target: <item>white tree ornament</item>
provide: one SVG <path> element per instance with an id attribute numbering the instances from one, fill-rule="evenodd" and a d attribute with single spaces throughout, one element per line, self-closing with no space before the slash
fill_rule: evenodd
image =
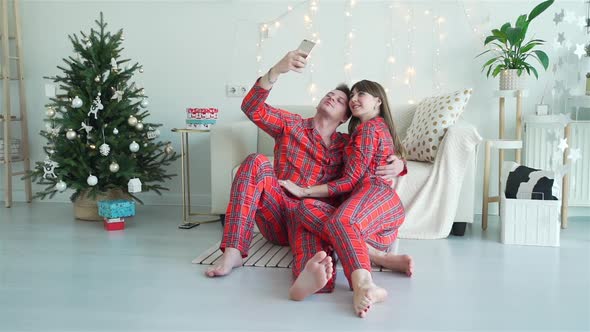
<path id="1" fill-rule="evenodd" d="M 94 115 L 95 121 L 97 118 L 97 114 L 99 110 L 103 110 L 104 108 L 104 106 L 102 104 L 100 99 L 101 93 L 99 92 L 97 96 L 93 102 L 91 107 L 90 110 L 87 115 L 90 117 L 91 114 Z"/>
<path id="2" fill-rule="evenodd" d="M 104 143 L 99 147 L 99 149 L 100 153 L 104 156 L 108 156 L 110 152 L 110 146 L 108 144 Z"/>
<path id="3" fill-rule="evenodd" d="M 142 188 L 142 184 L 139 178 L 133 178 L 129 180 L 128 185 L 128 192 L 131 193 L 136 193 L 141 192 Z"/>
<path id="4" fill-rule="evenodd" d="M 116 90 L 111 99 L 117 99 L 118 103 L 119 102 L 122 100 L 123 95 L 123 91 L 117 90 Z"/>
<path id="5" fill-rule="evenodd" d="M 91 134 L 90 133 L 93 129 L 93 127 L 89 125 L 86 125 L 83 121 L 81 124 L 82 127 L 80 128 L 85 130 L 87 135 Z"/>
<path id="6" fill-rule="evenodd" d="M 44 165 L 43 169 L 44 173 L 43 177 L 46 178 L 50 177 L 51 178 L 56 178 L 56 176 L 54 172 L 57 167 L 59 166 L 58 163 L 53 161 L 48 158 L 44 161 Z"/>
<path id="7" fill-rule="evenodd" d="M 112 69 L 113 71 L 117 71 L 119 69 L 118 66 L 117 62 L 115 58 L 111 58 L 111 63 Z"/>

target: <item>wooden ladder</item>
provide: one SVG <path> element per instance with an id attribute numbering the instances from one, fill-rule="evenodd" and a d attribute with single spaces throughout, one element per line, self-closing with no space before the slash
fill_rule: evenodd
<path id="1" fill-rule="evenodd" d="M 13 176 L 26 175 L 30 170 L 29 147 L 23 65 L 22 45 L 20 23 L 19 0 L 12 0 L 9 8 L 9 0 L 0 0 L 0 10 L 1 20 L 0 24 L 1 68 L 0 78 L 3 86 L 3 94 L 2 111 L 0 117 L 0 122 L 2 123 L 3 151 L 1 155 L 0 164 L 4 164 L 4 198 L 6 207 L 11 207 L 13 188 L 12 184 Z M 17 86 L 19 98 L 19 114 L 13 116 L 11 100 L 13 81 L 18 81 Z M 12 123 L 20 123 L 20 149 L 13 151 L 13 141 L 19 142 L 12 137 Z M 32 197 L 31 179 L 27 177 L 24 181 L 25 187 L 26 201 L 31 203 Z M 14 172 L 13 167 L 14 162 L 23 162 L 22 171 Z M 16 76 L 11 75 L 12 60 L 15 60 Z M 10 54 L 11 40 L 13 42 L 16 56 Z M 9 29 L 10 24 L 13 31 L 14 36 Z"/>

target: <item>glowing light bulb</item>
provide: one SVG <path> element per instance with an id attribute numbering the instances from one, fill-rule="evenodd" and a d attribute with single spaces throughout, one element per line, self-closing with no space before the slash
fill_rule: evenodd
<path id="1" fill-rule="evenodd" d="M 276 21 L 274 24 L 276 28 L 279 28 L 281 24 L 280 23 L 279 21 Z"/>
<path id="2" fill-rule="evenodd" d="M 409 99 L 408 102 L 408 104 L 412 105 L 416 103 L 415 102 L 413 99 Z"/>
<path id="3" fill-rule="evenodd" d="M 312 93 L 316 90 L 316 86 L 315 83 L 311 83 L 309 87 L 309 92 Z"/>
<path id="4" fill-rule="evenodd" d="M 392 64 L 395 63 L 396 59 L 392 56 L 389 56 L 388 60 L 390 64 L 391 62 Z"/>

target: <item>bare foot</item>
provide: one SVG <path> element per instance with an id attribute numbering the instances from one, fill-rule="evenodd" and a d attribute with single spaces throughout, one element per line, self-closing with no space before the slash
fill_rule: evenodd
<path id="1" fill-rule="evenodd" d="M 306 264 L 304 269 L 299 275 L 290 289 L 289 294 L 290 299 L 297 301 L 301 301 L 308 296 L 314 294 L 325 286 L 332 276 L 333 272 L 333 265 L 332 258 L 327 255 L 325 251 L 320 251 L 313 256 Z"/>
<path id="2" fill-rule="evenodd" d="M 206 270 L 205 275 L 209 277 L 215 277 L 224 276 L 230 273 L 232 270 L 234 268 L 242 266 L 243 261 L 241 254 L 239 250 L 234 248 L 226 248 L 223 254 L 216 264 Z"/>
<path id="3" fill-rule="evenodd" d="M 386 253 L 388 254 L 381 255 L 374 257 L 373 262 L 377 264 L 393 271 L 403 273 L 410 277 L 412 276 L 414 266 L 412 257 L 408 255 L 396 255 L 392 253 Z"/>
<path id="4" fill-rule="evenodd" d="M 365 286 L 357 288 L 353 290 L 353 305 L 355 312 L 359 317 L 364 318 L 367 314 L 372 304 L 381 302 L 385 300 L 387 296 L 387 292 L 386 290 L 372 283 Z"/>

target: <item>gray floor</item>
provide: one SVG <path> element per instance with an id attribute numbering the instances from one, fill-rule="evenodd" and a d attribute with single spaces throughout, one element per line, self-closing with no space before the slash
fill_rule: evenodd
<path id="1" fill-rule="evenodd" d="M 228 277 L 213 280 L 203 277 L 204 266 L 190 264 L 191 260 L 219 239 L 220 224 L 203 225 L 190 230 L 178 230 L 180 208 L 174 207 L 142 206 L 123 232 L 105 232 L 100 223 L 73 221 L 71 205 L 55 203 L 17 204 L 9 209 L 0 207 L 0 331 L 34 330 L 41 331 L 135 330 L 141 331 L 214 330 L 249 330 L 266 331 L 289 330 L 387 331 L 404 330 L 537 330 L 590 330 L 590 218 L 570 218 L 570 227 L 562 232 L 561 248 L 508 246 L 500 244 L 497 218 L 492 218 L 490 229 L 483 235 L 477 223 L 464 237 L 452 237 L 443 240 L 401 241 L 400 250 L 414 255 L 416 266 L 413 278 L 383 273 L 374 274 L 377 283 L 388 289 L 390 296 L 386 303 L 375 306 L 366 320 L 360 320 L 352 314 L 351 297 L 342 274 L 338 275 L 337 290 L 332 294 L 317 295 L 303 302 L 296 303 L 287 300 L 287 290 L 291 282 L 290 271 L 283 269 L 240 268 Z"/>

